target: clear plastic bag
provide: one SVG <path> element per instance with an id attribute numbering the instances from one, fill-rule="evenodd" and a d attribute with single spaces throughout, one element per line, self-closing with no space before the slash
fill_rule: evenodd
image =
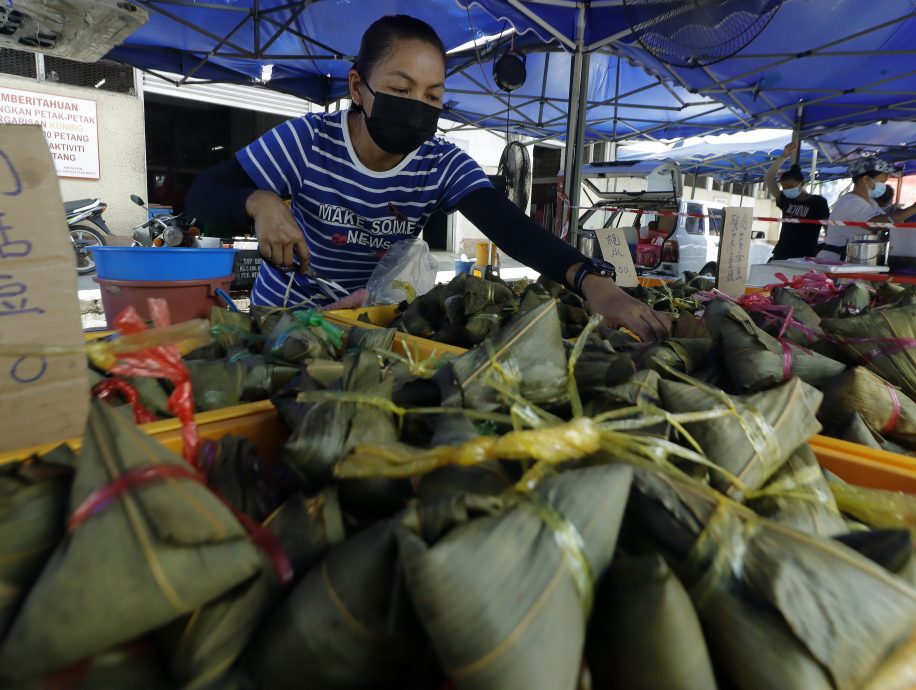
<path id="1" fill-rule="evenodd" d="M 438 264 L 431 255 L 428 244 L 421 239 L 413 238 L 394 243 L 375 268 L 367 284 L 371 304 L 379 305 L 399 303 L 406 299 L 425 294 L 435 286 Z"/>

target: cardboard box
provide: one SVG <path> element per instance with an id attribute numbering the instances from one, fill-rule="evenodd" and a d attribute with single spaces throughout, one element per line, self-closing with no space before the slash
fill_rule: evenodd
<path id="1" fill-rule="evenodd" d="M 0 125 L 0 451 L 68 439 L 82 433 L 89 407 L 89 382 L 85 355 L 81 353 L 53 355 L 46 350 L 56 347 L 75 351 L 83 345 L 74 256 L 65 219 L 57 176 L 40 126 Z"/>

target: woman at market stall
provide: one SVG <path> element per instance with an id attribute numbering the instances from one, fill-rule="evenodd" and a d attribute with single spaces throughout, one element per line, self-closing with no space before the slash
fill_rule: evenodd
<path id="1" fill-rule="evenodd" d="M 805 181 L 799 165 L 793 165 L 780 176 L 777 184 L 777 176 L 781 167 L 798 149 L 799 143 L 793 142 L 785 147 L 781 156 L 775 159 L 765 175 L 765 182 L 769 191 L 776 199 L 777 206 L 783 213 L 783 218 L 821 220 L 829 216 L 829 205 L 824 197 L 808 193 L 805 188 Z M 784 222 L 781 227 L 779 239 L 773 251 L 772 260 L 812 257 L 818 252 L 818 239 L 822 226 L 817 224 Z"/>
<path id="2" fill-rule="evenodd" d="M 311 289 L 307 269 L 352 291 L 363 288 L 377 263 L 393 242 L 416 236 L 434 210 L 459 211 L 511 257 L 580 293 L 610 325 L 627 327 L 646 340 L 656 340 L 668 334 L 669 320 L 616 287 L 611 265 L 588 258 L 538 225 L 492 187 L 480 166 L 453 144 L 435 136 L 445 88 L 445 50 L 440 38 L 429 25 L 410 16 L 385 16 L 371 25 L 362 38 L 359 54 L 349 74 L 350 108 L 336 113 L 310 114 L 284 123 L 237 153 L 234 159 L 199 176 L 185 200 L 188 212 L 207 223 L 224 227 L 255 226 L 263 261 L 252 294 L 252 304 L 285 305 L 315 300 L 320 303 L 324 295 Z"/>
<path id="3" fill-rule="evenodd" d="M 888 163 L 876 157 L 864 157 L 853 160 L 848 166 L 848 171 L 853 183 L 853 190 L 839 197 L 830 214 L 830 221 L 864 221 L 902 223 L 916 212 L 916 204 L 887 214 L 879 205 L 877 201 L 885 192 L 888 178 L 893 169 Z M 841 226 L 828 226 L 826 241 L 816 258 L 838 261 L 845 260 L 847 242 L 857 235 L 869 232 L 876 233 L 877 229 Z"/>

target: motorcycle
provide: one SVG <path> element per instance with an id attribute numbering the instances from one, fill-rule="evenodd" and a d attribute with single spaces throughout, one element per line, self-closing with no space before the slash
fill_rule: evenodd
<path id="1" fill-rule="evenodd" d="M 102 216 L 103 212 L 107 209 L 107 205 L 98 199 L 83 199 L 72 201 L 64 202 L 64 206 L 70 239 L 73 247 L 76 261 L 77 272 L 80 276 L 94 273 L 96 266 L 90 248 L 100 246 L 106 246 L 108 242 L 107 237 L 112 235 Z"/>
<path id="2" fill-rule="evenodd" d="M 156 246 L 179 247 L 198 247 L 199 230 L 193 224 L 197 221 L 183 213 L 171 215 L 160 215 L 154 216 L 142 224 L 134 227 L 132 234 L 133 241 L 131 246 L 149 247 Z M 147 208 L 143 199 L 136 195 L 131 195 L 131 200 L 140 207 Z"/>

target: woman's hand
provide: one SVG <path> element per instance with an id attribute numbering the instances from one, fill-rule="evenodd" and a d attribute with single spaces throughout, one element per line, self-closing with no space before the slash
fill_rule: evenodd
<path id="1" fill-rule="evenodd" d="M 592 311 L 605 317 L 605 324 L 618 328 L 624 327 L 637 334 L 643 342 L 659 341 L 669 337 L 671 329 L 670 317 L 667 313 L 657 312 L 638 300 L 628 295 L 611 280 L 590 274 L 583 282 L 582 289 L 588 304 Z"/>
<path id="2" fill-rule="evenodd" d="M 254 221 L 261 256 L 282 270 L 288 270 L 298 258 L 300 272 L 305 273 L 309 266 L 310 255 L 302 230 L 296 222 L 286 204 L 276 194 L 263 190 L 257 190 L 250 195 L 246 201 L 246 211 Z"/>

